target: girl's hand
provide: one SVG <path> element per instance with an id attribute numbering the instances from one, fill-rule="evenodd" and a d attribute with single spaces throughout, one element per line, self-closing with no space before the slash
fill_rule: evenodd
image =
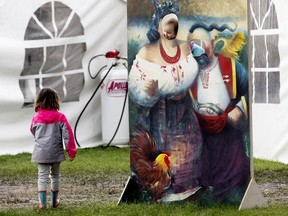
<path id="1" fill-rule="evenodd" d="M 155 96 L 157 94 L 158 90 L 158 80 L 154 81 L 156 80 L 146 80 L 144 84 L 144 91 L 151 97 Z"/>

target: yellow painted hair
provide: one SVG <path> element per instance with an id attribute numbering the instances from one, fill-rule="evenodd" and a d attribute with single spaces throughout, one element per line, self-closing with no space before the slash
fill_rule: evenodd
<path id="1" fill-rule="evenodd" d="M 227 57 L 239 59 L 239 57 L 238 53 L 242 48 L 245 43 L 246 43 L 245 36 L 243 32 L 238 32 L 234 34 L 231 39 L 228 39 L 227 44 L 223 47 L 222 51 L 223 55 Z"/>

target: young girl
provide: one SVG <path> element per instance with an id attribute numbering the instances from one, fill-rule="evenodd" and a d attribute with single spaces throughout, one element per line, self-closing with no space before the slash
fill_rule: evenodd
<path id="1" fill-rule="evenodd" d="M 52 207 L 57 207 L 59 204 L 58 196 L 60 179 L 60 163 L 65 160 L 63 142 L 71 162 L 76 157 L 76 147 L 71 127 L 64 114 L 59 112 L 59 96 L 57 92 L 50 88 L 43 88 L 38 94 L 34 106 L 34 108 L 37 113 L 32 119 L 30 130 L 34 137 L 34 149 L 32 155 L 32 162 L 38 163 L 38 186 L 39 208 L 47 208 L 46 199 L 46 193 L 49 177 L 51 182 L 51 203 Z"/>

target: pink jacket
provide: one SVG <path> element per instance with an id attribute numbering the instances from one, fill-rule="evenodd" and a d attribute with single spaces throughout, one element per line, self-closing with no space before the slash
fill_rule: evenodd
<path id="1" fill-rule="evenodd" d="M 73 133 L 70 125 L 67 119 L 64 114 L 56 110 L 46 110 L 41 109 L 37 113 L 32 119 L 30 130 L 34 137 L 34 149 L 32 155 L 32 162 L 39 163 L 51 163 L 60 162 L 65 160 L 64 150 L 63 143 L 70 159 L 73 159 L 76 155 L 77 150 L 76 147 Z"/>

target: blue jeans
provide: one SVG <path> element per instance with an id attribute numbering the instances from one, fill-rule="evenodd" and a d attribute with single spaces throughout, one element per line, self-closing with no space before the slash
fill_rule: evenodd
<path id="1" fill-rule="evenodd" d="M 39 163 L 38 166 L 38 191 L 46 191 L 48 186 L 48 182 L 50 178 L 51 184 L 51 190 L 53 191 L 57 191 L 59 190 L 60 182 L 60 162 L 56 163 Z"/>

